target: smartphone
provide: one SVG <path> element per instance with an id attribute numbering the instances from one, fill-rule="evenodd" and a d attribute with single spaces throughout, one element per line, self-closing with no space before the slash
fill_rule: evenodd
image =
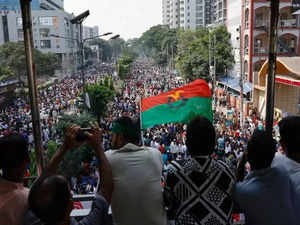
<path id="1" fill-rule="evenodd" d="M 86 134 L 85 136 L 85 132 L 89 132 L 93 129 L 91 128 L 80 128 L 80 129 L 77 134 L 76 139 L 78 142 L 82 142 L 87 140 L 88 138 Z"/>

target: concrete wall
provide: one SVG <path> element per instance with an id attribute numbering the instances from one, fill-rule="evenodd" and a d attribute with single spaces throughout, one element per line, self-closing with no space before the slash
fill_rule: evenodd
<path id="1" fill-rule="evenodd" d="M 230 72 L 231 75 L 236 76 L 240 74 L 240 52 L 239 54 L 240 41 L 236 39 L 239 37 L 239 32 L 237 32 L 237 27 L 238 29 L 241 24 L 242 16 L 242 0 L 229 0 L 231 1 L 227 1 L 227 17 L 226 26 L 229 33 L 231 33 L 231 42 L 234 49 L 234 51 L 235 63 L 233 68 Z"/>

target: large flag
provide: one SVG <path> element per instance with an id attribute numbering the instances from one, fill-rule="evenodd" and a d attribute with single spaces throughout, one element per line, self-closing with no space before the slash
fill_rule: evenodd
<path id="1" fill-rule="evenodd" d="M 206 81 L 202 80 L 195 80 L 195 81 L 184 86 L 159 95 L 147 98 L 142 99 L 141 106 L 141 128 L 146 129 L 152 127 L 156 125 L 174 122 L 182 122 L 184 123 L 189 121 L 198 115 L 206 116 L 211 122 L 213 119 L 211 91 Z"/>

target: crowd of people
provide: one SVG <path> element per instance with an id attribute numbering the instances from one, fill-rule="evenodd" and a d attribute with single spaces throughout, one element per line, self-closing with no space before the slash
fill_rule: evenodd
<path id="1" fill-rule="evenodd" d="M 238 114 L 234 109 L 224 104 L 220 98 L 216 100 L 213 123 L 201 116 L 196 117 L 187 124 L 168 124 L 158 125 L 140 132 L 140 103 L 142 98 L 156 95 L 184 85 L 185 81 L 172 74 L 143 61 L 139 61 L 133 67 L 130 74 L 109 106 L 105 117 L 101 119 L 100 124 L 91 124 L 91 129 L 84 134 L 88 137 L 86 142 L 77 142 L 76 137 L 81 128 L 75 125 L 67 126 L 63 142 L 49 162 L 45 170 L 30 189 L 24 188 L 21 183 L 29 163 L 29 149 L 33 147 L 32 128 L 29 105 L 25 99 L 18 98 L 14 105 L 2 110 L 0 117 L 0 168 L 2 172 L 0 179 L 0 225 L 29 224 L 65 225 L 111 224 L 107 209 L 111 205 L 114 225 L 164 225 L 168 224 L 185 225 L 200 225 L 204 224 L 221 225 L 233 224 L 233 213 L 244 213 L 247 224 L 268 224 L 272 225 L 299 224 L 298 215 L 300 200 L 299 184 L 300 180 L 300 160 L 299 141 L 300 117 L 296 116 L 285 118 L 276 125 L 272 135 L 263 130 L 263 122 L 258 120 L 255 116 L 246 118 L 241 127 Z M 66 112 L 79 113 L 76 104 L 82 85 L 80 77 L 65 77 L 54 85 L 39 91 L 43 139 L 45 147 L 49 140 L 58 140 L 62 138 L 58 136 L 53 125 L 59 121 L 60 114 Z M 95 152 L 95 157 L 90 164 L 84 165 L 85 169 L 79 180 L 74 177 L 69 181 L 57 174 L 57 169 L 65 154 L 87 143 Z M 73 207 L 72 195 L 74 191 L 81 194 L 97 192 L 90 214 L 78 222 L 69 216 Z M 111 66 L 107 65 L 85 77 L 88 83 L 94 83 L 103 78 L 105 73 L 114 73 Z M 100 184 L 96 184 L 96 177 L 100 177 Z"/>

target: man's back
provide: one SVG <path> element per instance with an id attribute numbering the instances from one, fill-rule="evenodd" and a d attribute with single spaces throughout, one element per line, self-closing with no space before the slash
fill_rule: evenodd
<path id="1" fill-rule="evenodd" d="M 0 178 L 0 225 L 17 225 L 21 224 L 24 218 L 28 205 L 27 200 L 29 191 L 28 189 L 23 187 L 24 186 L 20 183 L 16 183 L 8 181 L 2 178 Z"/>
<path id="2" fill-rule="evenodd" d="M 280 153 L 276 153 L 274 159 L 272 163 L 272 167 L 275 167 L 280 169 L 284 171 L 282 172 L 287 172 L 294 186 L 296 192 L 299 197 L 300 195 L 300 163 L 297 162 Z"/>
<path id="3" fill-rule="evenodd" d="M 289 177 L 276 168 L 269 168 L 267 169 L 254 171 L 249 174 L 243 182 L 237 184 L 233 196 L 235 201 L 241 209 L 245 212 L 246 216 L 247 224 L 252 225 L 268 224 L 269 225 L 278 225 L 287 224 L 292 225 L 297 224 L 296 221 L 294 209 L 295 207 L 294 202 L 295 196 Z"/>
<path id="4" fill-rule="evenodd" d="M 191 225 L 214 224 L 226 225 L 231 223 L 232 204 L 231 197 L 232 192 L 235 182 L 235 175 L 224 162 L 217 161 L 209 157 L 201 156 L 190 159 L 172 162 L 166 180 L 167 189 L 172 193 L 179 204 L 175 212 L 175 224 L 180 225 Z"/>
<path id="5" fill-rule="evenodd" d="M 105 153 L 110 163 L 112 168 L 114 188 L 112 196 L 112 211 L 115 225 L 162 225 L 166 224 L 165 214 L 163 208 L 162 189 L 161 182 L 162 166 L 161 155 L 159 151 L 155 149 L 144 147 L 139 147 L 129 143 L 119 150 L 112 150 Z"/>

